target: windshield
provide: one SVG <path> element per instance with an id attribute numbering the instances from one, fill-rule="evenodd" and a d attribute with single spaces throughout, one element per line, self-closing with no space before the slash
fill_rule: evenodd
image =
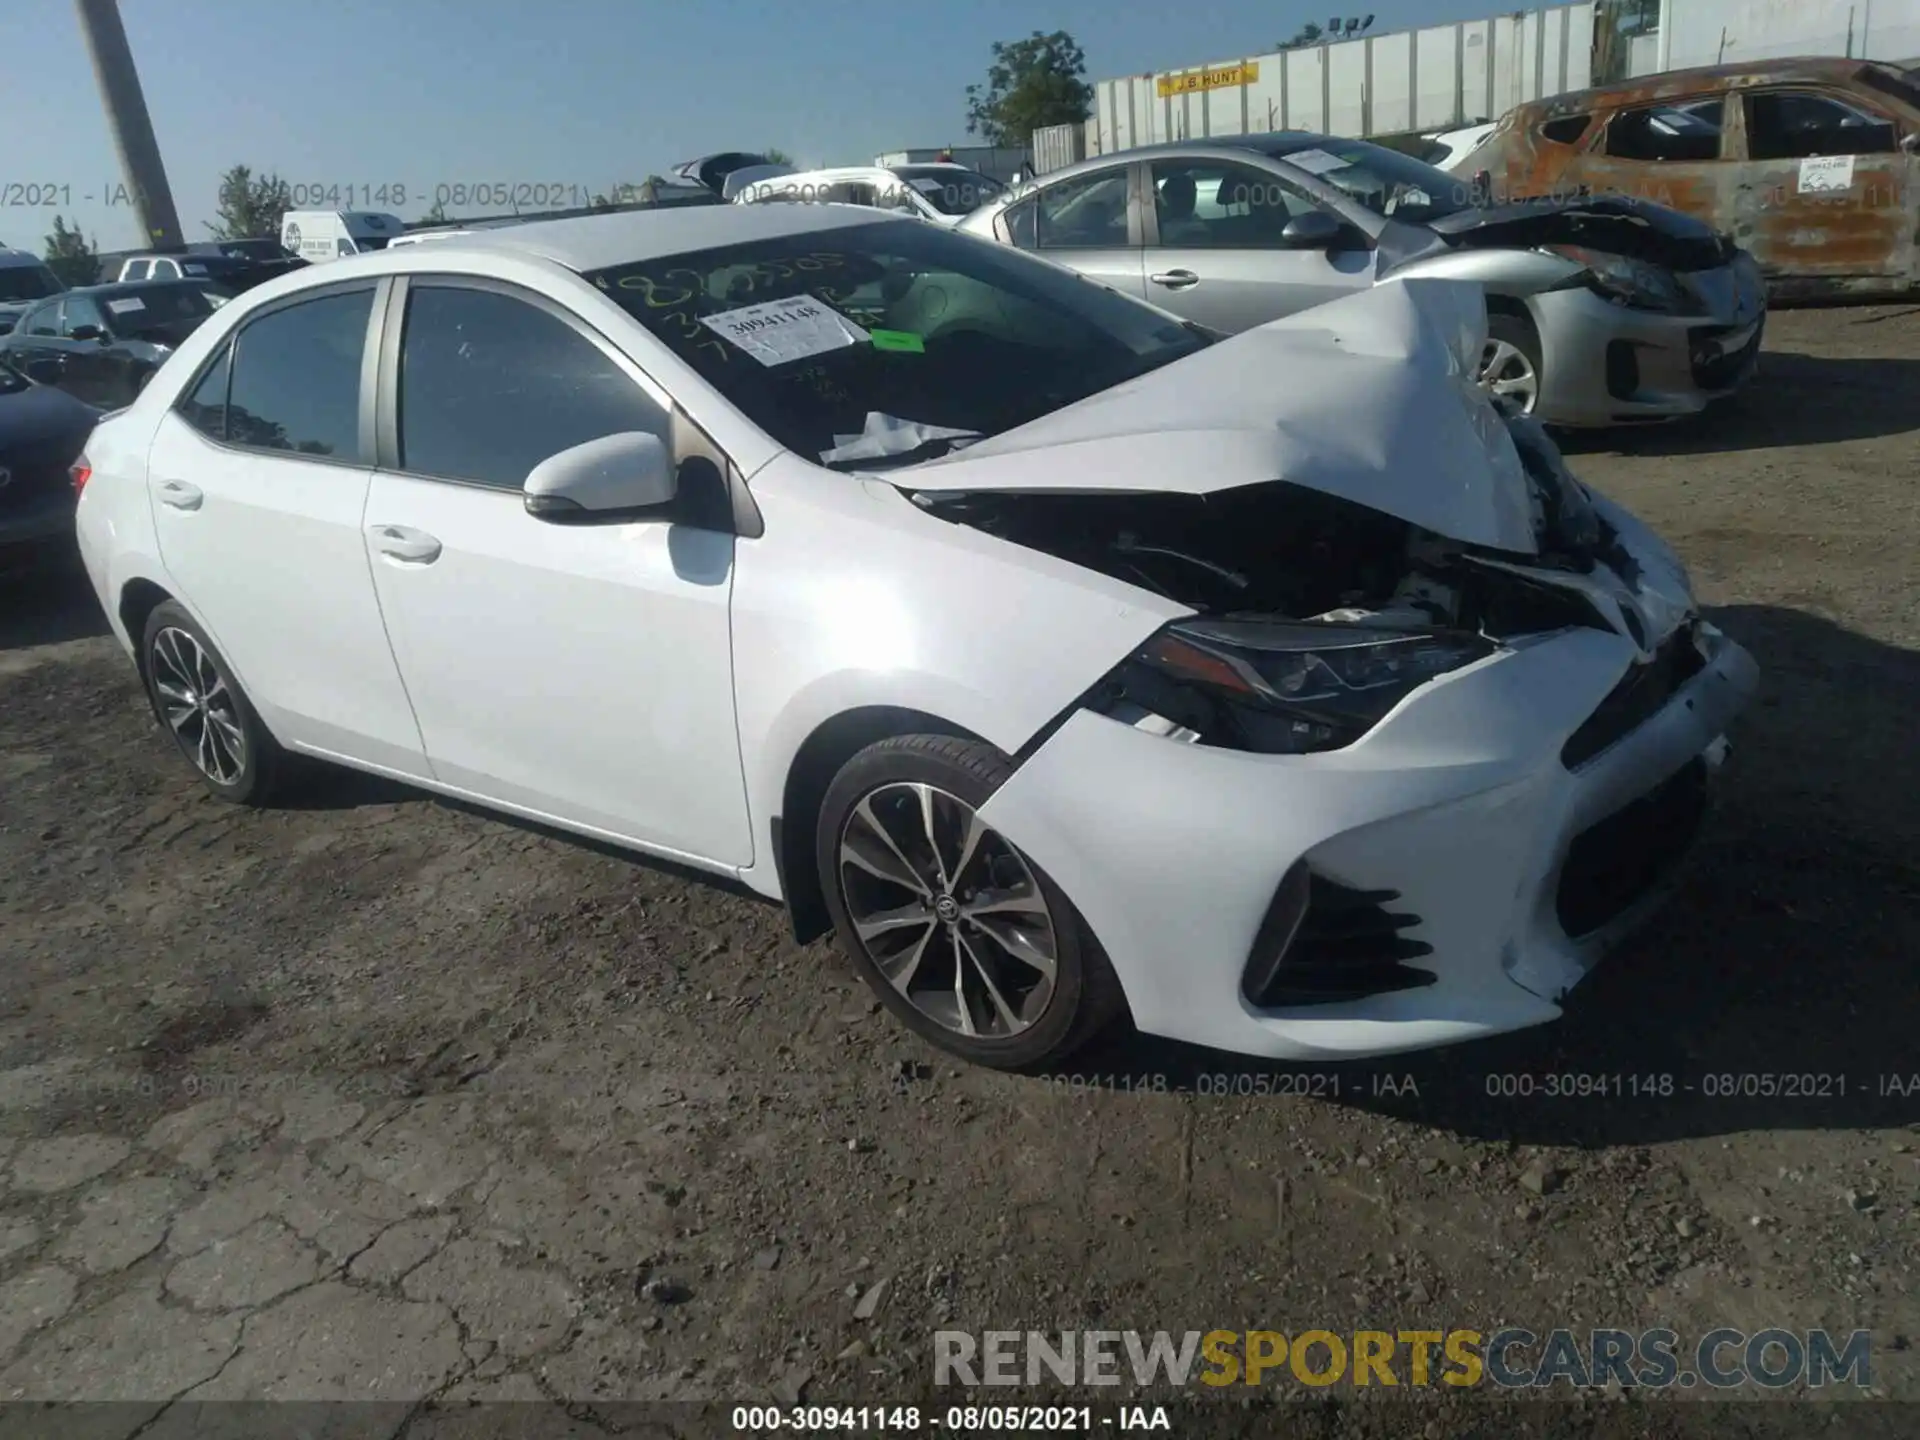
<path id="1" fill-rule="evenodd" d="M 844 463 L 881 465 L 934 455 L 971 437 L 997 434 L 1185 356 L 1211 342 L 1202 333 L 1062 268 L 931 225 L 883 220 L 618 266 L 587 276 L 778 442 L 816 462 L 877 430 L 886 434 L 856 447 L 885 452 Z"/>
<path id="2" fill-rule="evenodd" d="M 61 292 L 62 287 L 50 270 L 40 265 L 0 266 L 0 302 L 14 302 L 41 299 Z"/>
<path id="3" fill-rule="evenodd" d="M 892 172 L 922 194 L 934 208 L 944 214 L 956 216 L 968 214 L 1003 193 L 1005 189 L 999 182 L 977 172 L 944 165 L 912 166 L 895 166 Z"/>
<path id="4" fill-rule="evenodd" d="M 178 331 L 182 322 L 196 322 L 211 314 L 214 308 L 206 291 L 200 287 L 182 284 L 121 291 L 101 297 L 115 334 L 127 338 L 137 338 Z"/>
<path id="5" fill-rule="evenodd" d="M 1920 108 L 1920 80 L 1915 79 L 1915 72 L 1902 70 L 1890 65 L 1877 64 L 1864 67 L 1858 77 L 1865 85 L 1915 108 Z"/>
<path id="6" fill-rule="evenodd" d="M 1313 137 L 1293 146 L 1271 148 L 1267 153 L 1319 177 L 1379 216 L 1418 223 L 1472 207 L 1471 189 L 1462 180 L 1413 157 L 1366 142 L 1338 137 Z"/>

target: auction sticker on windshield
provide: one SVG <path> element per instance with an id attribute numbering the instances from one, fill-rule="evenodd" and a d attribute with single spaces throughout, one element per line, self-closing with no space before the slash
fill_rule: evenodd
<path id="1" fill-rule="evenodd" d="M 763 302 L 700 317 L 700 322 L 768 367 L 844 348 L 871 338 L 866 331 L 827 306 L 807 295 L 794 298 Z"/>
<path id="2" fill-rule="evenodd" d="M 1851 189 L 1853 181 L 1855 157 L 1851 155 L 1809 157 L 1801 160 L 1797 180 L 1797 193 L 1845 191 Z"/>
<path id="3" fill-rule="evenodd" d="M 108 311 L 114 314 L 127 314 L 140 311 L 145 308 L 143 300 L 136 297 L 110 299 L 106 302 Z"/>
<path id="4" fill-rule="evenodd" d="M 1319 149 L 1308 149 L 1290 154 L 1282 157 L 1294 166 L 1311 174 L 1322 175 L 1338 169 L 1347 168 L 1350 162 Z"/>

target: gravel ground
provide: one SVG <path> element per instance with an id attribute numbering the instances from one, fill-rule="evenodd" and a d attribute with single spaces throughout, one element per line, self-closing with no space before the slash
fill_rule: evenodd
<path id="1" fill-rule="evenodd" d="M 1543 1030 L 1429 1056 L 1304 1073 L 1122 1035 L 1075 1064 L 1097 1087 L 960 1069 L 896 1029 L 828 946 L 795 947 L 779 911 L 723 889 L 341 773 L 295 808 L 252 814 L 206 799 L 157 731 L 84 586 L 56 576 L 16 580 L 0 592 L 0 1399 L 124 1400 L 99 1433 L 132 1433 L 174 1400 L 352 1398 L 395 1402 L 365 1415 L 371 1433 L 450 1434 L 472 1420 L 463 1398 L 559 1399 L 591 1434 L 626 1400 L 929 1399 L 933 1329 L 1616 1327 L 1872 1330 L 1873 1395 L 1919 1401 L 1920 1244 L 1920 879 L 1914 718 L 1920 711 L 1920 309 L 1780 312 L 1759 382 L 1703 424 L 1570 442 L 1575 469 L 1652 520 L 1683 551 L 1714 619 L 1757 653 L 1765 675 L 1683 893 Z M 1347 1392 L 1288 1412 L 1312 1435 L 1476 1433 L 1494 1400 L 1429 1392 L 1417 1414 Z M 1593 1401 L 1553 1406 L 1539 1433 L 1656 1434 L 1687 1406 Z M 1546 1097 L 1553 1076 L 1674 1077 L 1672 1094 Z M 1840 1434 L 1913 1433 L 1917 1410 L 1852 1406 Z M 1739 1076 L 1812 1076 L 1813 1097 L 1715 1094 Z M 1261 1415 L 1214 1402 L 1205 1425 L 1272 1434 Z M 1744 1407 L 1803 1425 L 1808 1405 Z"/>

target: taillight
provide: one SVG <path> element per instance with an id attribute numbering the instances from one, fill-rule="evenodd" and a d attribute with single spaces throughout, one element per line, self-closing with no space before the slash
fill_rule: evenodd
<path id="1" fill-rule="evenodd" d="M 91 476 L 91 467 L 86 457 L 83 455 L 70 466 L 70 476 L 72 485 L 76 495 L 81 493 Z"/>

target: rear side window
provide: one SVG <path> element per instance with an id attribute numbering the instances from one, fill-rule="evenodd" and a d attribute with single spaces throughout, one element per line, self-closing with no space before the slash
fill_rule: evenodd
<path id="1" fill-rule="evenodd" d="M 1128 245 L 1128 167 L 1121 167 L 1061 183 L 1039 192 L 1037 228 L 1039 248 L 1116 248 Z"/>
<path id="2" fill-rule="evenodd" d="M 567 449 L 611 434 L 640 431 L 670 440 L 669 415 L 619 366 L 580 332 L 545 310 L 510 295 L 458 286 L 418 285 L 410 289 L 400 369 L 399 422 L 402 467 L 410 472 L 518 491 L 538 463 Z"/>
<path id="3" fill-rule="evenodd" d="M 1610 157 L 1662 163 L 1712 161 L 1720 158 L 1723 99 L 1714 97 L 1705 99 L 1678 101 L 1617 112 L 1608 125 L 1605 150 Z"/>
<path id="4" fill-rule="evenodd" d="M 1553 143 L 1565 145 L 1575 144 L 1585 135 L 1591 124 L 1591 115 L 1559 116 L 1542 124 L 1539 131 L 1542 137 Z"/>
<path id="5" fill-rule="evenodd" d="M 177 413 L 192 427 L 210 439 L 225 441 L 227 428 L 227 406 L 230 376 L 232 347 L 229 342 L 203 374 L 190 393 L 176 405 Z"/>
<path id="6" fill-rule="evenodd" d="M 123 271 L 121 278 L 128 281 L 148 279 L 153 269 L 153 262 L 144 260 L 129 261 Z"/>
<path id="7" fill-rule="evenodd" d="M 360 443 L 360 380 L 373 294 L 370 288 L 297 303 L 268 313 L 246 324 L 235 341 L 226 421 L 227 443 L 371 465 Z"/>

